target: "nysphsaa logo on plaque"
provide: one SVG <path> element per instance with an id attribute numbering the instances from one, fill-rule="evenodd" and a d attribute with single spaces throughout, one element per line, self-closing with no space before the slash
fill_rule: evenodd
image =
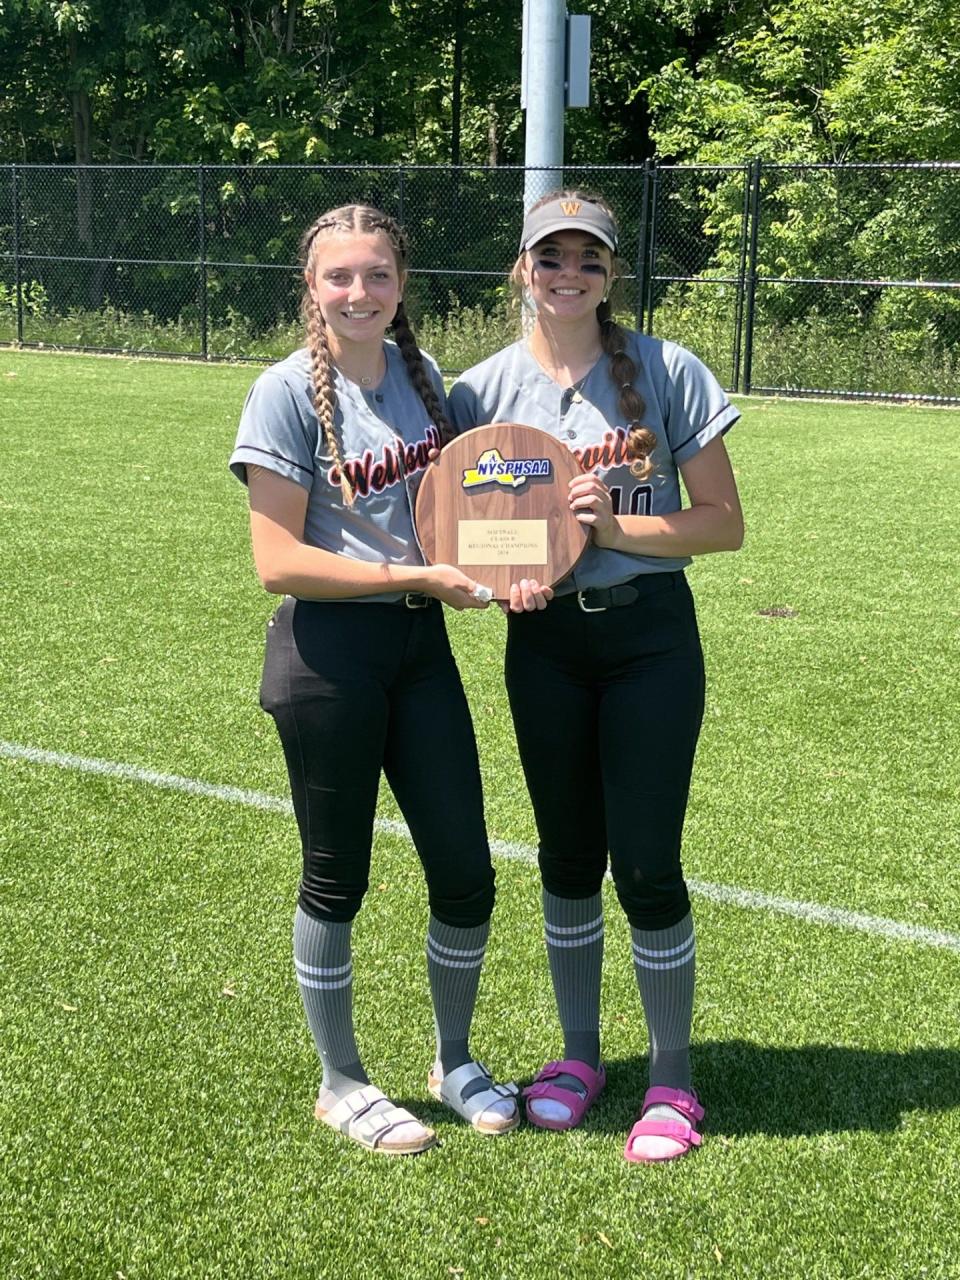
<path id="1" fill-rule="evenodd" d="M 497 448 L 492 448 L 481 453 L 474 467 L 465 469 L 463 473 L 462 488 L 467 489 L 494 483 L 507 487 L 520 487 L 528 477 L 549 477 L 551 473 L 551 464 L 549 458 L 515 458 L 505 459 Z"/>

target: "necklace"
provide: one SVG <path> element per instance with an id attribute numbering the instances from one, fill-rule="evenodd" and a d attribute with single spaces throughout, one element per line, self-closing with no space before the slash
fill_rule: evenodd
<path id="1" fill-rule="evenodd" d="M 370 387 L 384 375 L 378 371 L 378 373 L 370 376 L 365 376 L 357 374 L 352 374 L 339 363 L 334 361 L 335 366 L 341 373 L 345 377 L 364 387 Z"/>
<path id="2" fill-rule="evenodd" d="M 384 356 L 384 350 L 381 346 L 376 356 L 376 370 L 370 374 L 354 374 L 343 366 L 338 359 L 333 357 L 333 352 L 330 352 L 334 366 L 343 376 L 353 383 L 357 383 L 358 387 L 370 387 L 381 380 L 387 371 L 387 361 Z"/>

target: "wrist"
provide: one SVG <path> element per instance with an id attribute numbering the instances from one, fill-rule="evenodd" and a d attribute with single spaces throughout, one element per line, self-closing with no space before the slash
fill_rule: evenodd
<path id="1" fill-rule="evenodd" d="M 426 590 L 428 579 L 428 570 L 427 566 L 417 565 L 390 564 L 388 568 L 387 575 L 394 589 L 402 591 L 422 592 Z"/>
<path id="2" fill-rule="evenodd" d="M 610 526 L 600 534 L 594 533 L 595 544 L 605 549 L 620 550 L 624 534 L 622 526 L 618 517 L 614 517 Z"/>

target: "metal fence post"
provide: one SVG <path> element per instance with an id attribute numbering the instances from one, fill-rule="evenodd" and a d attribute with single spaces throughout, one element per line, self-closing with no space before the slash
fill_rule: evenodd
<path id="1" fill-rule="evenodd" d="M 13 209 L 13 245 L 16 317 L 16 341 L 18 345 L 22 345 L 23 339 L 23 297 L 20 246 L 20 206 L 18 176 L 18 167 L 14 163 L 11 167 L 11 185 Z"/>
<path id="2" fill-rule="evenodd" d="M 400 164 L 398 178 L 398 222 L 404 227 L 405 185 L 405 166 Z"/>
<path id="3" fill-rule="evenodd" d="M 205 231 L 205 171 L 203 163 L 198 165 L 198 246 L 199 268 L 199 299 L 201 338 L 201 356 L 204 360 L 208 359 L 207 269 Z"/>
<path id="4" fill-rule="evenodd" d="M 743 372 L 743 394 L 751 394 L 755 316 L 755 304 L 757 280 L 757 255 L 760 208 L 761 160 L 758 156 L 751 164 L 750 227 L 749 260 L 747 278 L 745 327 L 745 346 Z"/>
<path id="5" fill-rule="evenodd" d="M 649 232 L 649 251 L 646 278 L 646 306 L 647 310 L 646 329 L 647 334 L 652 333 L 654 312 L 654 279 L 657 257 L 659 227 L 660 179 L 659 167 L 655 163 L 651 170 L 650 196 L 651 206 Z"/>
<path id="6" fill-rule="evenodd" d="M 636 266 L 636 289 L 635 326 L 638 331 L 643 332 L 645 316 L 645 298 L 647 283 L 647 268 L 649 217 L 649 204 L 651 184 L 651 172 L 654 162 L 650 157 L 644 161 L 641 194 L 641 215 L 639 227 Z"/>
<path id="7" fill-rule="evenodd" d="M 739 248 L 734 325 L 734 339 L 731 386 L 733 392 L 737 393 L 740 389 L 741 364 L 746 278 L 746 259 L 749 236 L 752 183 L 752 165 L 744 165 L 743 170 L 743 191 L 740 244 Z"/>

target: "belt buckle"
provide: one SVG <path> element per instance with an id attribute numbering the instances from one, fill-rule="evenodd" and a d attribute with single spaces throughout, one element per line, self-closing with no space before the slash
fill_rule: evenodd
<path id="1" fill-rule="evenodd" d="M 406 592 L 404 598 L 405 607 L 409 609 L 423 609 L 429 606 L 430 602 L 430 597 L 422 593 L 410 592 Z"/>
<path id="2" fill-rule="evenodd" d="M 587 592 L 582 590 L 577 590 L 577 600 L 579 608 L 586 613 L 593 613 L 602 612 L 607 610 L 607 606 L 590 607 L 585 604 L 584 599 Z"/>

